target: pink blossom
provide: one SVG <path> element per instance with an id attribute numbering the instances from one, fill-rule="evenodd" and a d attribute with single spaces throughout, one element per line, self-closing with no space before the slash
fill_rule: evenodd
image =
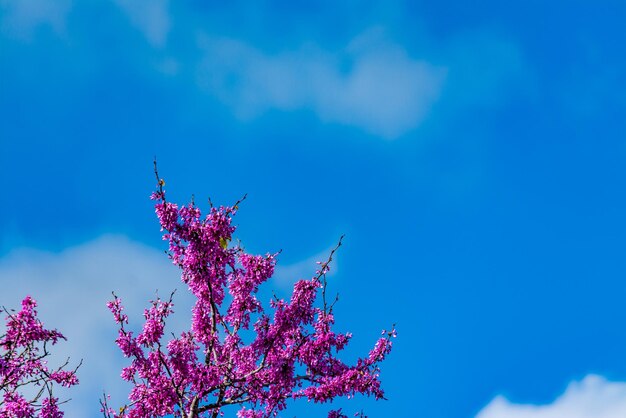
<path id="1" fill-rule="evenodd" d="M 0 337 L 0 393 L 3 397 L 0 401 L 0 418 L 31 418 L 36 416 L 43 418 L 59 418 L 63 416 L 63 412 L 59 410 L 58 399 L 53 394 L 54 383 L 67 387 L 76 386 L 78 382 L 75 369 L 71 371 L 63 370 L 64 365 L 55 370 L 48 369 L 46 358 L 50 355 L 48 345 L 54 345 L 61 339 L 66 339 L 59 331 L 46 329 L 41 321 L 37 317 L 36 302 L 28 295 L 22 302 L 22 309 L 16 313 L 12 313 L 5 309 L 6 315 L 6 333 Z M 40 395 L 27 398 L 21 392 L 28 386 L 34 387 L 37 391 L 41 388 Z"/>
<path id="2" fill-rule="evenodd" d="M 236 408 L 238 418 L 262 418 L 275 416 L 287 406 L 286 400 L 302 398 L 316 402 L 329 402 L 338 397 L 352 397 L 359 394 L 385 399 L 380 382 L 380 363 L 390 352 L 395 329 L 378 340 L 369 354 L 350 366 L 337 357 L 350 341 L 351 333 L 336 333 L 332 330 L 335 320 L 326 298 L 326 276 L 334 250 L 312 279 L 296 281 L 290 300 L 272 298 L 267 311 L 257 296 L 258 288 L 272 276 L 276 262 L 276 254 L 250 255 L 240 245 L 229 245 L 236 228 L 230 223 L 239 206 L 212 207 L 205 217 L 194 203 L 180 206 L 168 201 L 157 173 L 159 188 L 152 196 L 170 258 L 181 270 L 181 280 L 196 300 L 191 312 L 191 323 L 188 331 L 165 341 L 164 328 L 166 319 L 172 312 L 172 298 L 166 301 L 157 298 L 145 312 L 145 320 L 141 333 L 135 336 L 124 328 L 128 321 L 117 295 L 108 305 L 119 328 L 118 346 L 131 363 L 123 369 L 122 378 L 134 384 L 127 405 L 116 411 L 108 405 L 106 396 L 102 401 L 102 412 L 108 417 L 146 417 L 172 415 L 176 417 L 217 417 L 224 408 Z M 347 417 L 339 409 L 328 413 L 329 418 Z"/>

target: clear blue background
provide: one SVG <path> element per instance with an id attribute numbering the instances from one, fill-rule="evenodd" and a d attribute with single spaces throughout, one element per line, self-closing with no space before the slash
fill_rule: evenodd
<path id="1" fill-rule="evenodd" d="M 396 322 L 399 336 L 381 375 L 389 401 L 377 403 L 357 399 L 346 406 L 348 413 L 363 406 L 370 416 L 453 418 L 475 416 L 497 393 L 523 403 L 551 402 L 570 381 L 594 372 L 616 380 L 626 380 L 626 260 L 626 7 L 622 1 L 402 2 L 321 2 L 303 7 L 290 2 L 155 2 L 163 14 L 135 10 L 125 2 L 58 2 L 16 0 L 0 2 L 0 253 L 4 255 L 21 246 L 56 251 L 114 232 L 161 250 L 158 227 L 148 196 L 154 184 L 151 162 L 156 154 L 172 198 L 231 203 L 248 192 L 237 218 L 239 239 L 253 252 L 284 250 L 280 262 L 295 263 L 327 248 L 345 232 L 334 289 L 339 291 L 338 326 L 356 335 L 350 356 L 366 352 L 382 328 Z M 231 39 L 265 57 L 303 57 L 312 45 L 311 59 L 329 53 L 348 77 L 354 63 L 346 52 L 354 39 L 372 32 L 383 49 L 402 50 L 407 58 L 442 70 L 436 98 L 425 102 L 424 115 L 390 133 L 380 132 L 361 120 L 328 116 L 311 100 L 282 107 L 258 92 L 262 106 L 250 115 L 237 113 L 243 96 L 234 89 L 256 70 L 230 67 L 203 49 L 202 39 Z M 235 79 L 232 96 L 227 83 L 220 90 L 202 85 L 202 74 L 216 68 Z M 380 78 L 377 90 L 399 80 Z M 374 99 L 372 114 L 380 112 Z"/>

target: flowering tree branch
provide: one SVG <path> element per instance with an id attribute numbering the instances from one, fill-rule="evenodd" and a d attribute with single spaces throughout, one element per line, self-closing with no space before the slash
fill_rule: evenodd
<path id="1" fill-rule="evenodd" d="M 42 322 L 37 318 L 36 302 L 28 295 L 22 302 L 22 309 L 17 313 L 12 313 L 6 308 L 2 308 L 6 315 L 6 333 L 0 337 L 0 393 L 2 397 L 0 401 L 0 418 L 29 418 L 33 417 L 50 418 L 61 418 L 63 413 L 58 406 L 63 403 L 53 393 L 54 383 L 69 387 L 79 384 L 76 372 L 82 362 L 73 370 L 65 370 L 69 363 L 69 359 L 55 369 L 50 369 L 47 364 L 47 358 L 51 354 L 48 350 L 49 345 L 54 345 L 61 339 L 66 338 L 56 330 L 45 329 Z M 29 393 L 35 394 L 27 397 L 23 392 L 28 388 Z"/>
<path id="2" fill-rule="evenodd" d="M 352 365 L 345 364 L 336 356 L 349 342 L 351 333 L 338 334 L 331 329 L 335 321 L 332 311 L 335 302 L 328 304 L 326 298 L 326 278 L 332 259 L 342 239 L 312 279 L 296 281 L 290 301 L 275 298 L 270 301 L 271 312 L 267 312 L 257 298 L 258 287 L 273 275 L 277 254 L 253 255 L 246 253 L 240 245 L 230 245 L 235 228 L 231 222 L 242 200 L 231 206 L 212 207 L 204 218 L 194 202 L 181 206 L 167 201 L 163 182 L 154 164 L 158 189 L 151 196 L 165 239 L 169 244 L 169 257 L 181 270 L 181 278 L 195 298 L 189 330 L 163 343 L 165 321 L 173 311 L 172 295 L 167 301 L 157 297 L 145 311 L 143 330 L 136 335 L 126 329 L 128 319 L 120 299 L 115 295 L 108 305 L 119 328 L 117 343 L 122 352 L 132 363 L 122 370 L 122 378 L 133 384 L 128 404 L 116 411 L 108 405 L 106 395 L 101 401 L 103 416 L 136 418 L 172 416 L 185 418 L 218 417 L 225 407 L 236 407 L 239 418 L 258 418 L 275 416 L 285 408 L 287 399 L 301 399 L 323 403 L 339 397 L 363 394 L 385 399 L 379 378 L 379 364 L 390 351 L 395 330 L 385 331 L 369 353 Z M 321 288 L 321 308 L 314 303 Z M 345 416 L 339 411 L 330 411 L 329 417 Z"/>

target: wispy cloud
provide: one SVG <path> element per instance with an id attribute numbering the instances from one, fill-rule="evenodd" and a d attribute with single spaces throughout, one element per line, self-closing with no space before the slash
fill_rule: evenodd
<path id="1" fill-rule="evenodd" d="M 41 26 L 48 26 L 58 34 L 64 33 L 65 29 L 67 16 L 71 9 L 72 5 L 71 0 L 0 0 L 0 6 L 1 14 L 0 27 L 2 32 L 11 36 L 28 40 L 32 37 L 36 29 Z"/>
<path id="2" fill-rule="evenodd" d="M 432 116 L 443 112 L 460 113 L 473 106 L 499 105 L 513 86 L 519 85 L 519 76 L 525 69 L 521 54 L 515 45 L 490 32 L 465 33 L 437 44 L 424 35 L 421 48 L 408 46 L 413 40 L 392 39 L 380 25 L 359 33 L 343 46 L 330 48 L 314 38 L 301 37 L 298 46 L 280 51 L 267 51 L 262 48 L 263 40 L 246 37 L 250 33 L 242 32 L 238 38 L 222 37 L 219 32 L 208 35 L 203 19 L 190 19 L 192 8 L 185 6 L 173 7 L 168 0 L 114 0 L 105 6 L 123 14 L 127 23 L 115 30 L 138 31 L 146 38 L 145 49 L 132 52 L 138 56 L 149 51 L 153 64 L 144 68 L 151 73 L 157 71 L 163 76 L 183 78 L 190 90 L 200 88 L 229 108 L 240 121 L 251 121 L 269 111 L 309 111 L 321 122 L 355 127 L 366 133 L 388 139 L 397 138 L 416 129 Z M 3 32 L 27 39 L 40 27 L 49 26 L 57 33 L 65 33 L 66 22 L 72 7 L 72 0 L 0 0 L 3 14 L 0 18 Z M 69 19 L 68 37 L 75 39 L 91 39 L 93 32 L 82 33 L 87 27 Z M 168 40 L 173 35 L 187 46 L 175 48 Z M 111 46 L 108 52 L 116 55 L 127 46 L 123 44 Z M 81 10 L 96 7 L 80 3 Z M 193 42 L 196 35 L 199 51 Z"/>
<path id="3" fill-rule="evenodd" d="M 199 36 L 199 44 L 205 55 L 197 70 L 199 85 L 230 107 L 240 120 L 250 120 L 273 108 L 284 111 L 310 110 L 322 121 L 358 127 L 368 133 L 389 139 L 394 139 L 420 126 L 431 113 L 433 106 L 441 100 L 443 109 L 456 113 L 475 107 L 491 107 L 501 105 L 515 88 L 529 92 L 527 76 L 528 72 L 521 52 L 515 44 L 492 33 L 480 31 L 465 33 L 448 41 L 436 48 L 437 52 L 411 53 L 401 44 L 390 40 L 381 28 L 373 28 L 356 37 L 343 48 L 336 51 L 325 49 L 314 43 L 305 43 L 297 49 L 273 53 L 266 52 L 245 41 L 227 38 Z"/>
<path id="4" fill-rule="evenodd" d="M 476 418 L 618 418 L 626 416 L 626 382 L 611 382 L 599 376 L 590 375 L 579 382 L 572 382 L 563 394 L 552 403 L 546 405 L 516 404 L 512 403 L 502 396 L 497 397 L 478 414 Z"/>
<path id="5" fill-rule="evenodd" d="M 283 110 L 311 109 L 322 121 L 356 126 L 372 134 L 388 138 L 395 138 L 418 126 L 427 115 L 432 105 L 438 98 L 446 77 L 446 69 L 418 58 L 412 58 L 402 46 L 385 38 L 381 31 L 374 30 L 356 38 L 341 51 L 331 52 L 309 43 L 296 50 L 272 54 L 266 53 L 242 41 L 230 39 L 201 37 L 200 44 L 206 55 L 197 71 L 201 85 L 231 107 L 240 119 L 250 119 L 272 108 Z"/>
<path id="6" fill-rule="evenodd" d="M 132 241 L 120 236 L 106 236 L 97 240 L 57 253 L 52 253 L 29 249 L 14 250 L 0 260 L 0 285 L 2 289 L 0 304 L 10 308 L 17 308 L 22 298 L 29 293 L 38 301 L 40 316 L 46 326 L 60 329 L 69 340 L 54 347 L 54 361 L 63 361 L 68 355 L 75 365 L 82 358 L 84 362 L 78 373 L 82 384 L 61 395 L 74 399 L 66 405 L 67 416 L 80 417 L 97 416 L 99 409 L 98 399 L 104 389 L 111 394 L 115 404 L 124 402 L 128 392 L 119 374 L 125 361 L 115 344 L 116 327 L 106 306 L 113 290 L 121 297 L 128 311 L 132 327 L 142 325 L 143 310 L 154 297 L 157 289 L 162 297 L 167 297 L 174 288 L 180 289 L 174 300 L 176 313 L 169 325 L 172 331 L 181 331 L 188 322 L 187 313 L 191 306 L 191 298 L 187 298 L 175 268 L 162 252 Z"/>
<path id="7" fill-rule="evenodd" d="M 117 5 L 125 12 L 134 26 L 143 33 L 149 43 L 154 47 L 164 47 L 166 44 L 171 25 L 170 15 L 168 10 L 169 0 L 114 0 Z"/>
<path id="8" fill-rule="evenodd" d="M 334 244 L 317 253 L 302 260 L 287 265 L 277 264 L 274 274 L 272 278 L 273 282 L 281 288 L 286 289 L 292 288 L 295 282 L 301 279 L 308 279 L 313 277 L 319 269 L 319 262 L 323 262 L 327 261 L 330 254 L 337 244 Z M 335 255 L 330 266 L 330 270 L 327 274 L 327 277 L 331 277 L 338 272 L 338 264 L 337 255 Z"/>

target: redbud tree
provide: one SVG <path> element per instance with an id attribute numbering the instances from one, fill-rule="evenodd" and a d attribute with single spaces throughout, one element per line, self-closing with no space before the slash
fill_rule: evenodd
<path id="1" fill-rule="evenodd" d="M 58 331 L 46 329 L 37 316 L 36 302 L 28 295 L 22 302 L 22 308 L 18 313 L 2 308 L 6 314 L 6 333 L 0 336 L 0 418 L 61 418 L 63 414 L 58 406 L 62 403 L 54 394 L 53 390 L 55 383 L 67 387 L 77 385 L 76 369 L 66 370 L 69 360 L 55 368 L 49 368 L 47 361 L 50 355 L 49 347 L 66 338 Z"/>
<path id="2" fill-rule="evenodd" d="M 170 416 L 187 418 L 216 417 L 231 409 L 241 418 L 276 417 L 291 398 L 322 403 L 362 393 L 383 400 L 384 395 L 379 377 L 379 364 L 390 351 L 395 330 L 384 332 L 368 355 L 349 366 L 336 356 L 349 342 L 351 333 L 334 333 L 333 305 L 326 301 L 326 275 L 337 246 L 312 278 L 295 282 L 290 300 L 273 297 L 265 309 L 257 297 L 258 288 L 273 275 L 277 254 L 249 255 L 241 245 L 231 244 L 235 228 L 231 222 L 241 200 L 232 206 L 211 207 L 205 217 L 194 202 L 180 206 L 167 200 L 163 182 L 154 164 L 158 187 L 151 197 L 165 239 L 169 244 L 168 256 L 180 268 L 182 280 L 194 297 L 190 329 L 166 341 L 164 331 L 166 320 L 173 311 L 172 295 L 166 299 L 156 298 L 144 313 L 145 321 L 140 332 L 132 333 L 120 298 L 116 296 L 108 305 L 119 328 L 117 344 L 130 364 L 122 370 L 121 377 L 132 384 L 128 403 L 117 410 L 109 406 L 106 395 L 101 401 L 103 416 L 137 418 Z M 331 410 L 327 417 L 344 417 L 340 410 Z"/>

